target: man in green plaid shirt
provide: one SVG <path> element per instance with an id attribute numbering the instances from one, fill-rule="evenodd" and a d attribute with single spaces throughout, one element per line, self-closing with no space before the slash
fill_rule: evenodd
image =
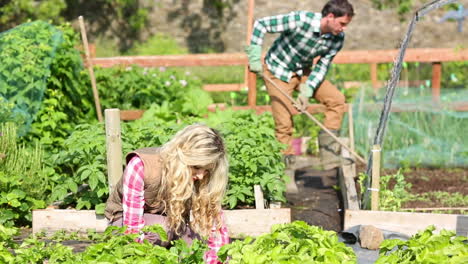
<path id="1" fill-rule="evenodd" d="M 344 42 L 344 31 L 354 15 L 353 6 L 346 0 L 330 0 L 324 6 L 321 13 L 315 13 L 304 11 L 292 12 L 288 14 L 266 17 L 255 20 L 250 44 L 246 49 L 249 60 L 249 67 L 251 71 L 264 76 L 267 89 L 271 99 L 272 112 L 275 122 L 276 137 L 281 142 L 290 146 L 283 152 L 287 162 L 292 159 L 294 152 L 291 144 L 293 129 L 292 114 L 295 110 L 293 105 L 271 82 L 291 96 L 294 90 L 298 90 L 299 94 L 297 100 L 300 104 L 299 108 L 306 108 L 310 97 L 315 98 L 326 107 L 324 126 L 337 135 L 345 110 L 345 97 L 335 86 L 325 79 L 329 67 L 334 57 L 342 47 Z M 319 138 L 320 153 L 325 170 L 339 166 L 338 150 L 339 146 L 330 135 L 321 131 Z M 266 54 L 264 62 L 261 61 L 261 47 L 266 33 L 281 33 Z M 314 58 L 318 59 L 314 65 Z"/>

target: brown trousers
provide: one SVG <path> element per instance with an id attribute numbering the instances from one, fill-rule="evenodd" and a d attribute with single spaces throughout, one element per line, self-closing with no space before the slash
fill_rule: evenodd
<path id="1" fill-rule="evenodd" d="M 265 80 L 265 84 L 271 100 L 272 113 L 275 121 L 275 132 L 277 140 L 289 147 L 282 153 L 286 155 L 294 154 L 291 143 L 293 131 L 293 124 L 292 113 L 296 112 L 294 107 L 290 101 L 279 91 L 269 81 Z M 313 97 L 326 107 L 324 126 L 331 130 L 336 130 L 340 129 L 343 116 L 345 109 L 345 97 L 333 84 L 326 80 L 324 80 L 319 88 L 315 92 Z M 291 96 L 294 90 L 298 90 L 301 82 L 305 82 L 307 80 L 307 76 L 302 76 L 294 75 L 289 82 L 285 82 L 275 77 L 268 69 L 266 65 L 264 66 L 263 74 L 271 79 L 275 84 L 289 95 Z"/>

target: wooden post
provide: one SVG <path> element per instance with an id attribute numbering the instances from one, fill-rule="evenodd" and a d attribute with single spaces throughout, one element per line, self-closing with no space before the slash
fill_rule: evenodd
<path id="1" fill-rule="evenodd" d="M 258 209 L 265 209 L 264 204 L 264 199 L 262 190 L 260 185 L 254 185 L 255 204 L 257 210 Z"/>
<path id="2" fill-rule="evenodd" d="M 371 193 L 371 210 L 378 210 L 379 206 L 379 202 L 380 180 L 380 171 L 381 153 L 381 149 L 380 145 L 374 145 L 372 149 L 372 188 L 370 189 Z"/>
<path id="3" fill-rule="evenodd" d="M 120 118 L 120 109 L 106 109 L 105 112 L 106 142 L 107 158 L 108 178 L 109 188 L 109 193 L 112 193 L 113 189 L 122 176 L 123 171 L 122 166 L 122 143 L 121 139 Z"/>
<path id="4" fill-rule="evenodd" d="M 353 109 L 353 104 L 349 104 L 348 106 L 349 108 L 348 109 L 349 135 L 349 145 L 351 150 L 354 151 L 355 151 L 354 131 Z M 353 162 L 350 167 L 354 174 L 356 174 L 356 164 L 357 163 Z M 357 160 L 352 156 L 350 157 L 354 159 L 352 160 Z"/>
<path id="5" fill-rule="evenodd" d="M 103 120 L 100 103 L 99 96 L 96 85 L 96 82 L 94 74 L 92 61 L 90 58 L 89 48 L 86 33 L 84 22 L 82 16 L 79 16 L 79 23 L 80 25 L 82 38 L 85 52 L 87 65 L 90 76 L 92 87 L 97 115 L 99 122 L 103 122 Z"/>
<path id="6" fill-rule="evenodd" d="M 352 104 L 348 104 L 348 121 L 349 131 L 350 149 L 355 152 L 354 137 L 353 111 L 353 106 Z"/>
<path id="7" fill-rule="evenodd" d="M 370 66 L 370 70 L 371 80 L 372 86 L 375 92 L 377 91 L 379 87 L 377 73 L 377 63 L 371 63 Z"/>
<path id="8" fill-rule="evenodd" d="M 249 71 L 248 66 L 247 64 L 245 67 L 245 83 L 248 88 L 248 105 L 252 107 L 256 106 L 256 74 L 252 72 Z M 251 36 L 253 29 L 253 16 L 255 0 L 248 0 L 248 5 L 247 26 L 247 30 L 246 45 L 250 45 Z"/>
<path id="9" fill-rule="evenodd" d="M 432 64 L 432 91 L 433 101 L 435 102 L 439 102 L 440 100 L 440 93 L 441 83 L 442 69 L 441 62 L 435 62 L 433 63 Z"/>

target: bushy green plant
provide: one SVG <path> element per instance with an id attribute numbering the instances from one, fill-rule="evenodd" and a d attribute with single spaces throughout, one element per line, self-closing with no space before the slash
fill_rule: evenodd
<path id="1" fill-rule="evenodd" d="M 411 200 L 413 196 L 408 192 L 411 188 L 411 184 L 406 182 L 405 177 L 399 169 L 395 174 L 389 175 L 385 175 L 380 178 L 379 203 L 379 209 L 385 211 L 398 211 L 402 206 L 405 202 Z M 393 188 L 389 188 L 391 182 L 393 184 Z"/>
<path id="2" fill-rule="evenodd" d="M 66 0 L 46 0 L 38 2 L 33 0 L 13 0 L 2 3 L 2 11 L 0 14 L 0 32 L 16 26 L 23 23 L 27 22 L 29 20 L 48 20 L 50 19 L 57 23 L 63 22 L 63 17 L 59 15 L 66 7 Z"/>
<path id="3" fill-rule="evenodd" d="M 84 252 L 78 253 L 74 253 L 71 247 L 60 244 L 60 240 L 53 239 L 47 242 L 35 236 L 31 236 L 27 238 L 19 245 L 13 242 L 12 237 L 16 234 L 17 230 L 6 228 L 0 224 L 0 262 L 5 263 L 88 263 L 153 263 L 186 264 L 204 263 L 203 256 L 208 248 L 204 241 L 195 239 L 190 246 L 183 240 L 176 240 L 171 242 L 172 246 L 168 249 L 160 246 L 156 246 L 146 240 L 142 243 L 134 242 L 139 234 L 124 234 L 125 227 L 109 227 L 101 234 L 96 234 L 91 241 L 95 242 L 88 246 Z M 162 226 L 158 225 L 144 227 L 143 231 L 158 234 L 163 241 L 167 240 L 167 235 Z"/>
<path id="4" fill-rule="evenodd" d="M 18 245 L 13 241 L 13 237 L 17 235 L 18 233 L 18 229 L 13 227 L 5 227 L 4 225 L 0 224 L 0 262 L 3 263 L 13 263 L 14 258 L 14 254 L 10 251 L 13 249 L 17 248 Z"/>
<path id="5" fill-rule="evenodd" d="M 230 208 L 245 204 L 250 205 L 254 204 L 254 193 L 253 186 L 257 184 L 261 186 L 265 194 L 266 199 L 272 201 L 285 201 L 284 194 L 286 177 L 284 173 L 284 165 L 281 151 L 285 146 L 277 141 L 274 134 L 274 126 L 272 117 L 270 113 L 266 113 L 261 115 L 257 115 L 251 111 L 234 111 L 221 111 L 208 117 L 208 124 L 220 129 L 226 142 L 230 165 L 229 175 L 229 188 L 227 192 L 227 203 Z"/>
<path id="6" fill-rule="evenodd" d="M 0 124 L 9 122 L 17 124 L 24 124 L 26 121 L 27 116 L 23 114 L 20 112 L 14 112 L 14 104 L 10 102 L 1 96 L 0 97 Z"/>
<path id="7" fill-rule="evenodd" d="M 441 230 L 439 234 L 434 234 L 435 226 L 429 226 L 429 227 L 413 236 L 409 240 L 405 241 L 397 239 L 391 239 L 383 241 L 380 247 L 380 256 L 375 263 L 378 264 L 391 264 L 396 263 L 401 264 L 412 263 L 410 264 L 437 263 L 446 263 L 459 264 L 466 263 L 468 259 L 468 251 L 467 236 L 457 236 L 454 231 Z"/>
<path id="8" fill-rule="evenodd" d="M 23 142 L 32 142 L 34 138 L 39 140 L 46 149 L 51 149 L 59 147 L 74 125 L 82 120 L 86 120 L 94 114 L 90 89 L 83 89 L 86 85 L 82 62 L 80 54 L 75 48 L 78 42 L 78 37 L 69 24 L 56 27 L 42 21 L 36 21 L 19 26 L 5 33 L 0 36 L 0 57 L 5 58 L 0 68 L 0 87 L 1 93 L 13 106 L 12 112 L 21 114 L 26 123 L 18 123 L 20 127 L 19 134 L 22 136 L 27 135 Z"/>
<path id="9" fill-rule="evenodd" d="M 103 124 L 84 124 L 76 127 L 74 132 L 63 142 L 63 150 L 58 153 L 51 156 L 51 160 L 55 169 L 56 178 L 51 182 L 52 188 L 51 201 L 62 200 L 64 205 L 72 203 L 79 209 L 84 208 L 89 209 L 95 206 L 98 213 L 102 213 L 104 208 L 103 201 L 108 194 L 106 170 L 106 148 L 104 128 Z M 83 185 L 90 187 L 79 192 L 79 187 Z"/>
<path id="10" fill-rule="evenodd" d="M 41 21 L 37 21 L 22 25 L 0 35 L 0 56 L 2 60 L 0 67 L 0 94 L 13 104 L 16 112 L 22 112 L 26 119 L 27 124 L 21 124 L 19 132 L 23 136 L 28 130 L 32 120 L 41 107 L 42 99 L 46 89 L 47 79 L 51 74 L 50 67 L 53 62 L 57 46 L 62 42 L 62 36 L 59 30 L 47 23 Z"/>
<path id="11" fill-rule="evenodd" d="M 57 48 L 55 56 L 50 68 L 51 74 L 47 80 L 47 86 L 41 108 L 33 122 L 31 131 L 26 139 L 37 138 L 42 144 L 50 149 L 59 148 L 65 139 L 71 132 L 76 124 L 93 120 L 96 115 L 91 87 L 87 73 L 84 69 L 82 59 L 79 51 L 75 48 L 80 42 L 79 37 L 69 23 L 57 27 L 60 31 L 62 35 L 62 42 Z"/>
<path id="12" fill-rule="evenodd" d="M 45 198 L 48 189 L 47 180 L 42 172 L 42 151 L 38 144 L 34 148 L 30 149 L 17 143 L 16 125 L 12 123 L 0 124 L 0 224 L 7 226 L 20 225 L 27 225 L 32 219 L 31 210 L 45 207 Z"/>
<path id="13" fill-rule="evenodd" d="M 261 235 L 256 238 L 249 237 L 244 240 L 237 240 L 221 248 L 218 255 L 222 261 L 229 261 L 230 264 L 253 263 L 259 264 L 274 263 L 289 263 L 293 264 L 306 263 L 357 263 L 355 254 L 352 249 L 341 242 L 338 242 L 338 237 L 335 232 L 323 230 L 322 228 L 315 226 L 311 226 L 299 220 L 289 224 L 280 224 L 273 226 L 270 233 Z"/>
<path id="14" fill-rule="evenodd" d="M 148 109 L 152 104 L 156 104 L 160 105 L 164 102 L 170 102 L 171 110 L 179 113 L 183 115 L 190 115 L 201 116 L 207 113 L 207 106 L 213 102 L 208 93 L 201 89 L 201 83 L 190 76 L 180 72 L 169 70 L 163 67 L 156 69 L 143 68 L 138 66 L 129 66 L 127 67 L 97 68 L 96 72 L 96 79 L 100 94 L 102 107 L 103 109 L 110 108 L 118 108 L 126 110 L 131 109 Z"/>

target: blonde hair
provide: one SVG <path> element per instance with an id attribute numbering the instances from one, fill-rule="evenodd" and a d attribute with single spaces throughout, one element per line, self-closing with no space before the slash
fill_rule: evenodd
<path id="1" fill-rule="evenodd" d="M 166 196 L 166 211 L 168 227 L 179 235 L 186 226 L 186 222 L 191 212 L 192 220 L 189 224 L 193 231 L 203 236 L 208 236 L 214 225 L 218 230 L 222 223 L 220 217 L 222 200 L 226 189 L 228 178 L 228 164 L 224 142 L 219 132 L 202 124 L 194 124 L 186 127 L 180 131 L 168 142 L 161 147 L 161 156 L 163 160 L 163 172 L 160 193 Z M 210 167 L 208 176 L 197 182 L 192 181 L 191 166 Z"/>

